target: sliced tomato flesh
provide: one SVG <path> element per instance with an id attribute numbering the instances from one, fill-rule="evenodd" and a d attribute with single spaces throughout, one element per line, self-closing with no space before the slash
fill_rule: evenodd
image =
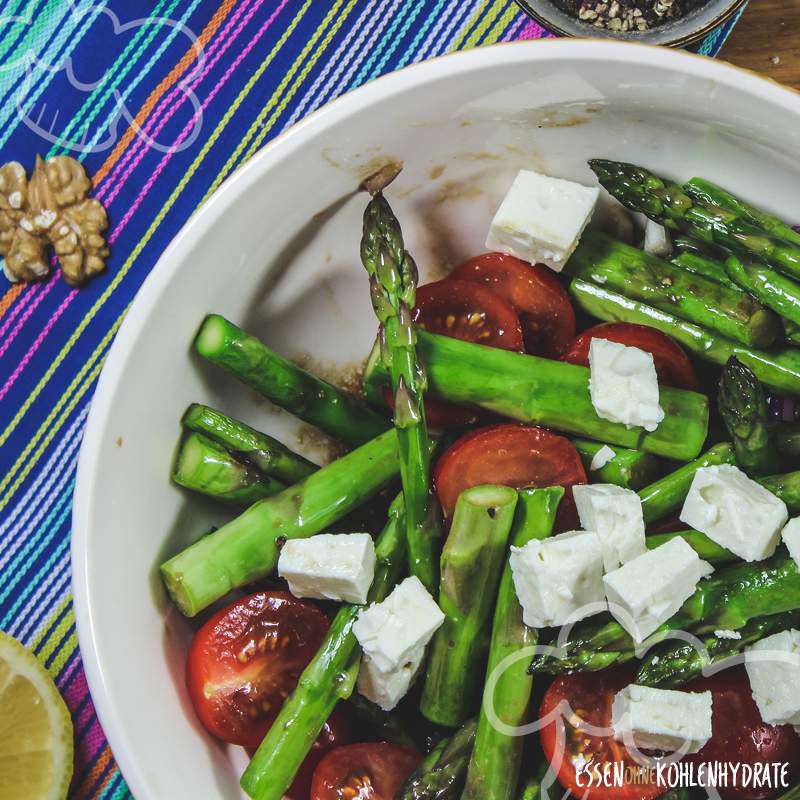
<path id="1" fill-rule="evenodd" d="M 293 690 L 301 674 L 321 644 L 329 625 L 326 615 L 311 602 L 299 599 L 284 591 L 257 592 L 235 601 L 212 616 L 196 633 L 189 650 L 186 671 L 186 680 L 190 698 L 199 719 L 210 733 L 223 741 L 248 747 L 258 747 L 286 698 Z"/>
<path id="2" fill-rule="evenodd" d="M 648 775 L 638 772 L 639 766 L 622 743 L 616 741 L 611 733 L 612 704 L 615 694 L 633 681 L 633 671 L 628 669 L 610 669 L 599 672 L 556 677 L 545 694 L 540 707 L 540 718 L 544 724 L 539 735 L 544 754 L 562 786 L 575 797 L 590 800 L 652 800 L 665 792 L 667 787 L 647 781 Z M 617 780 L 615 776 L 640 775 L 642 780 Z M 598 729 L 608 731 L 607 735 L 596 735 Z"/>
<path id="3" fill-rule="evenodd" d="M 659 382 L 667 386 L 697 391 L 699 384 L 692 364 L 684 350 L 672 339 L 656 329 L 644 325 L 629 323 L 604 323 L 586 330 L 573 340 L 563 357 L 563 361 L 589 367 L 589 348 L 593 338 L 604 339 L 640 349 L 652 354 Z"/>
<path id="4" fill-rule="evenodd" d="M 575 314 L 567 293 L 551 269 L 541 264 L 530 264 L 510 255 L 494 252 L 490 252 L 472 258 L 458 266 L 451 274 L 451 279 L 470 281 L 482 284 L 509 303 L 518 313 L 523 329 L 525 349 L 529 353 L 552 358 L 560 358 L 575 335 L 576 325 Z"/>
<path id="5" fill-rule="evenodd" d="M 430 332 L 484 345 L 522 352 L 524 348 L 522 329 L 519 318 L 512 305 L 484 286 L 473 282 L 448 279 L 420 286 L 416 294 L 416 305 L 413 311 L 413 317 L 418 326 Z"/>
<path id="6" fill-rule="evenodd" d="M 512 306 L 486 288 L 474 283 L 446 279 L 419 287 L 416 296 L 417 305 L 413 311 L 413 319 L 419 327 L 427 331 L 471 342 L 509 350 L 522 351 L 524 346 L 520 321 Z M 473 424 L 478 418 L 478 410 L 448 402 L 429 393 L 425 399 L 426 420 L 429 426 L 437 430 Z M 389 407 L 393 409 L 393 397 L 390 390 L 384 389 L 384 397 Z"/>
<path id="7" fill-rule="evenodd" d="M 446 518 L 451 519 L 459 495 L 465 489 L 484 484 L 506 485 L 517 489 L 532 487 L 565 486 L 567 491 L 559 507 L 556 523 L 557 530 L 567 530 L 577 525 L 577 513 L 571 491 L 572 485 L 586 483 L 587 479 L 579 454 L 569 440 L 540 427 L 510 423 L 485 427 L 469 433 L 457 440 L 438 460 L 434 475 L 434 487 Z"/>
<path id="8" fill-rule="evenodd" d="M 357 744 L 336 748 L 325 755 L 315 769 L 311 789 L 310 800 L 393 800 L 405 781 L 421 760 L 420 754 L 404 747 L 384 742 Z"/>
<path id="9" fill-rule="evenodd" d="M 747 764 L 779 774 L 783 764 L 789 764 L 788 783 L 793 786 L 800 775 L 800 739 L 790 725 L 775 726 L 764 723 L 754 701 L 746 671 L 742 666 L 721 671 L 713 676 L 698 679 L 681 688 L 687 691 L 712 693 L 712 737 L 698 753 L 684 758 L 697 765 L 714 762 Z M 724 800 L 762 800 L 781 791 L 773 785 L 757 785 L 753 782 L 743 782 L 741 769 L 735 781 L 731 778 L 728 786 L 721 786 L 717 789 Z"/>

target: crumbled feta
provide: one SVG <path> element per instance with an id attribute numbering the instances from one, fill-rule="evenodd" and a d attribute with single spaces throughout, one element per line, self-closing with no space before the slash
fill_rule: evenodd
<path id="1" fill-rule="evenodd" d="M 412 576 L 401 582 L 383 602 L 375 603 L 360 611 L 357 619 L 353 626 L 353 631 L 363 651 L 381 671 L 388 672 L 414 660 L 421 648 L 425 647 L 445 619 L 444 615 L 418 578 Z"/>
<path id="2" fill-rule="evenodd" d="M 645 750 L 681 751 L 687 754 L 697 753 L 712 736 L 712 695 L 710 691 L 697 693 L 653 688 L 632 684 L 616 694 L 612 704 L 612 723 L 615 739 Z"/>
<path id="3" fill-rule="evenodd" d="M 599 417 L 624 424 L 628 427 L 639 426 L 653 432 L 665 416 L 659 404 L 659 389 L 653 356 L 641 349 L 599 338 L 592 338 L 589 352 L 590 374 L 589 384 L 592 403 Z"/>
<path id="4" fill-rule="evenodd" d="M 655 256 L 665 258 L 671 254 L 672 248 L 672 244 L 667 230 L 661 225 L 649 219 L 648 219 L 645 226 L 644 241 L 643 247 L 644 251 Z"/>
<path id="5" fill-rule="evenodd" d="M 366 533 L 347 534 L 319 534 L 306 539 L 288 539 L 281 549 L 278 564 L 278 574 L 287 580 L 290 592 L 297 597 L 335 600 L 358 604 L 364 604 L 374 576 L 376 561 L 373 539 Z"/>
<path id="6" fill-rule="evenodd" d="M 602 549 L 598 537 L 592 532 L 572 531 L 543 540 L 534 540 L 520 548 L 512 546 L 509 561 L 516 593 L 522 607 L 524 623 L 529 627 L 538 628 L 566 624 L 605 610 L 605 601 L 602 582 L 603 562 Z"/>
<path id="7" fill-rule="evenodd" d="M 603 445 L 595 454 L 590 464 L 590 470 L 593 471 L 599 470 L 616 457 L 616 452 L 607 445 Z"/>
<path id="8" fill-rule="evenodd" d="M 573 486 L 573 494 L 582 526 L 585 530 L 595 532 L 600 540 L 603 551 L 605 571 L 610 571 L 646 552 L 645 531 L 641 501 L 638 495 L 633 491 L 610 484 L 594 484 Z"/>
<path id="9" fill-rule="evenodd" d="M 652 550 L 646 552 L 614 571 L 606 574 L 603 579 L 611 613 L 632 637 L 637 642 L 641 642 L 678 611 L 682 604 L 693 594 L 700 579 L 714 571 L 711 565 L 701 559 L 683 538 L 675 538 Z"/>
<path id="10" fill-rule="evenodd" d="M 366 655 L 362 657 L 357 683 L 358 692 L 387 712 L 394 709 L 409 690 L 418 672 L 426 650 L 422 647 L 412 654 L 408 661 L 389 671 L 381 671 L 372 659 Z"/>
<path id="11" fill-rule="evenodd" d="M 800 517 L 796 517 L 789 521 L 782 530 L 782 539 L 789 552 L 789 553 L 800 569 Z"/>
<path id="12" fill-rule="evenodd" d="M 559 272 L 575 248 L 584 229 L 590 219 L 599 194 L 599 187 L 588 187 L 566 180 L 549 177 L 529 170 L 520 170 L 494 217 L 486 241 L 487 249 L 508 253 L 530 263 L 542 263 Z"/>
<path id="13" fill-rule="evenodd" d="M 735 466 L 724 464 L 700 468 L 696 472 L 680 515 L 681 521 L 705 534 L 715 542 L 747 561 L 763 560 L 773 554 L 778 544 L 781 531 L 788 518 L 786 504 L 759 484 L 749 478 Z"/>
<path id="14" fill-rule="evenodd" d="M 764 722 L 771 724 L 783 724 L 800 725 L 800 635 L 800 631 L 792 629 L 774 634 L 747 648 L 745 655 L 745 664 L 753 696 Z"/>
<path id="15" fill-rule="evenodd" d="M 715 630 L 714 633 L 715 637 L 719 639 L 736 640 L 741 640 L 741 634 L 737 631 L 725 629 L 720 630 Z"/>

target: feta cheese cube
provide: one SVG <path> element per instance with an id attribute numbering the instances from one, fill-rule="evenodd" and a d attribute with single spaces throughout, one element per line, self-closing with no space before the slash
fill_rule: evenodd
<path id="1" fill-rule="evenodd" d="M 486 241 L 487 249 L 510 254 L 530 263 L 543 263 L 555 271 L 560 271 L 575 248 L 584 229 L 590 219 L 599 195 L 598 187 L 588 187 L 566 180 L 549 177 L 532 171 L 520 170 L 494 217 Z"/>
<path id="2" fill-rule="evenodd" d="M 592 459 L 590 465 L 590 470 L 593 471 L 599 470 L 616 457 L 616 452 L 607 445 L 603 445 L 596 453 Z"/>
<path id="3" fill-rule="evenodd" d="M 732 640 L 737 640 L 741 639 L 741 635 L 738 631 L 726 629 L 721 629 L 719 630 L 715 630 L 714 633 L 715 637 L 719 639 Z"/>
<path id="4" fill-rule="evenodd" d="M 704 533 L 715 542 L 747 561 L 763 560 L 773 554 L 779 542 L 781 531 L 788 518 L 786 504 L 759 484 L 749 478 L 735 466 L 725 464 L 699 468 L 696 472 L 679 518 L 688 525 Z"/>
<path id="5" fill-rule="evenodd" d="M 373 539 L 366 533 L 347 534 L 319 534 L 306 539 L 288 539 L 281 549 L 278 564 L 278 574 L 287 580 L 290 592 L 297 597 L 334 600 L 358 604 L 364 604 L 374 576 L 376 561 Z"/>
<path id="6" fill-rule="evenodd" d="M 800 631 L 793 629 L 774 634 L 758 642 L 747 649 L 745 653 L 745 664 L 754 700 L 765 723 L 778 725 L 785 724 L 800 725 L 800 635 Z"/>
<path id="7" fill-rule="evenodd" d="M 401 582 L 383 602 L 371 604 L 368 608 L 361 610 L 353 627 L 353 631 L 363 651 L 374 663 L 380 671 L 389 672 L 413 660 L 420 649 L 424 648 L 445 619 L 444 615 L 418 578 L 412 576 Z"/>
<path id="8" fill-rule="evenodd" d="M 595 532 L 600 540 L 603 551 L 605 571 L 610 571 L 646 552 L 645 531 L 641 501 L 638 495 L 633 491 L 609 484 L 594 484 L 573 486 L 573 494 L 582 526 L 585 530 Z"/>
<path id="9" fill-rule="evenodd" d="M 424 657 L 425 649 L 420 647 L 417 652 L 412 654 L 409 660 L 395 668 L 388 671 L 380 670 L 372 659 L 366 655 L 362 657 L 357 682 L 357 687 L 360 694 L 386 711 L 394 709 L 409 690 L 418 672 Z"/>
<path id="10" fill-rule="evenodd" d="M 790 554 L 800 569 L 800 517 L 796 517 L 788 522 L 782 531 L 782 539 Z"/>
<path id="11" fill-rule="evenodd" d="M 672 243 L 666 229 L 661 225 L 649 219 L 648 219 L 645 226 L 644 241 L 643 248 L 645 252 L 658 257 L 665 258 L 671 254 L 672 248 Z"/>
<path id="12" fill-rule="evenodd" d="M 653 356 L 641 349 L 599 338 L 592 338 L 589 352 L 590 374 L 589 386 L 592 403 L 599 417 L 624 424 L 628 427 L 639 426 L 653 432 L 665 416 L 659 404 L 659 389 Z"/>
<path id="13" fill-rule="evenodd" d="M 712 736 L 712 693 L 708 691 L 699 693 L 660 689 L 631 684 L 616 695 L 612 703 L 612 724 L 615 739 L 644 750 L 680 751 L 686 754 L 697 753 Z"/>
<path id="14" fill-rule="evenodd" d="M 534 628 L 562 625 L 604 611 L 606 607 L 602 584 L 603 562 L 602 549 L 598 538 L 593 532 L 571 531 L 541 541 L 534 540 L 521 547 L 512 547 L 509 559 L 516 593 L 522 607 L 524 624 Z"/>
<path id="15" fill-rule="evenodd" d="M 606 574 L 603 579 L 611 613 L 638 644 L 677 612 L 683 603 L 693 594 L 700 579 L 714 571 L 711 565 L 701 559 L 683 538 L 675 538 L 656 548 L 641 555 L 614 571 Z"/>

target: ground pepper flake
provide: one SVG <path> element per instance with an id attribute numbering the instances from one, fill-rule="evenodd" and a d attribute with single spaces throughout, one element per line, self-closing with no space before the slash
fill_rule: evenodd
<path id="1" fill-rule="evenodd" d="M 677 19 L 705 4 L 708 0 L 556 0 L 557 5 L 565 12 L 592 26 L 622 33 L 643 33 L 666 22 Z"/>

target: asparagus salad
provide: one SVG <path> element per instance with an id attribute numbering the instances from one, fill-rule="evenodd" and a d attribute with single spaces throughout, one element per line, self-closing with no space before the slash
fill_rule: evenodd
<path id="1" fill-rule="evenodd" d="M 240 785 L 254 800 L 444 800 L 518 800 L 571 795 L 599 800 L 648 800 L 718 793 L 726 800 L 800 797 L 800 469 L 800 430 L 794 410 L 800 385 L 800 232 L 700 177 L 681 186 L 628 163 L 591 161 L 601 186 L 646 225 L 641 234 L 627 217 L 612 236 L 591 219 L 600 190 L 522 170 L 488 226 L 487 252 L 456 267 L 447 279 L 418 287 L 418 272 L 379 181 L 370 182 L 360 252 L 378 331 L 358 394 L 349 393 L 303 370 L 220 315 L 205 318 L 194 343 L 198 355 L 341 443 L 345 454 L 320 468 L 270 436 L 207 406 L 187 409 L 172 478 L 177 484 L 230 505 L 230 519 L 160 567 L 169 596 L 182 613 L 199 621 L 185 667 L 188 695 L 201 724 L 218 740 L 247 748 L 251 758 Z"/>

